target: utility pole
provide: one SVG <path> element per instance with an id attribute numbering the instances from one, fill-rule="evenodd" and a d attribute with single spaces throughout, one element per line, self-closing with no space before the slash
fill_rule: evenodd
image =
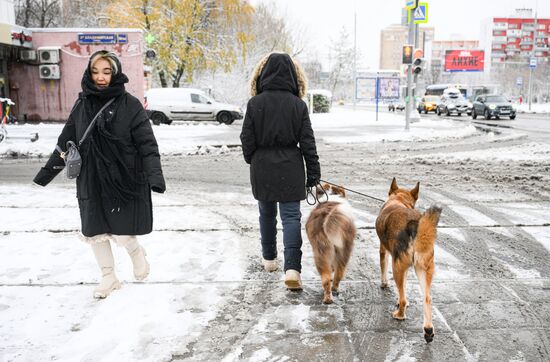
<path id="1" fill-rule="evenodd" d="M 531 59 L 530 58 L 529 61 L 529 65 L 530 69 L 529 74 L 528 100 L 528 107 L 529 111 L 531 111 L 532 99 L 532 75 L 534 68 L 530 63 L 531 63 Z M 535 58 L 535 49 L 537 42 L 537 19 L 538 13 L 537 15 L 538 0 L 536 6 L 535 11 L 534 25 L 533 42 L 531 55 L 531 58 Z"/>
<path id="2" fill-rule="evenodd" d="M 355 6 L 356 6 L 356 3 L 354 3 L 354 44 L 353 65 L 353 78 L 354 86 L 353 105 L 353 109 L 355 112 L 356 108 L 356 104 L 357 100 L 356 98 L 357 94 L 357 76 L 356 61 L 357 55 L 356 57 L 357 49 L 357 14 Z"/>
<path id="3" fill-rule="evenodd" d="M 408 98 L 405 105 L 405 111 L 406 125 L 405 130 L 409 131 L 410 127 L 410 119 L 411 107 L 412 103 L 411 102 L 413 98 L 412 95 L 412 64 L 407 64 L 407 96 Z M 413 44 L 415 37 L 415 11 L 419 1 L 415 1 L 415 6 L 410 11 L 408 34 L 408 44 Z"/>

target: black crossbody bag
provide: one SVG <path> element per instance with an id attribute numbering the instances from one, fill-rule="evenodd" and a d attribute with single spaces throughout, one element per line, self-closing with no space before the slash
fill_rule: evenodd
<path id="1" fill-rule="evenodd" d="M 100 115 L 116 98 L 112 98 L 102 107 L 94 117 L 87 128 L 84 134 L 80 140 L 77 145 L 72 141 L 67 141 L 66 146 L 66 150 L 64 153 L 58 144 L 55 149 L 60 153 L 60 157 L 64 160 L 65 164 L 66 174 L 67 178 L 73 179 L 79 176 L 82 164 L 82 159 L 79 152 L 79 149 L 91 131 L 97 119 Z"/>

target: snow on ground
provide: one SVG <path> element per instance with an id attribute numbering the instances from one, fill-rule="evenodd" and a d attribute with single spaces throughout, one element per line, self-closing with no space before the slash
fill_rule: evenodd
<path id="1" fill-rule="evenodd" d="M 543 227 L 525 227 L 527 228 L 522 228 L 523 231 L 530 235 L 539 242 L 548 250 L 550 251 L 550 236 L 548 233 L 548 229 Z"/>
<path id="2" fill-rule="evenodd" d="M 550 103 L 539 104 L 537 103 L 532 103 L 530 111 L 528 103 L 523 103 L 522 105 L 516 104 L 515 105 L 515 106 L 519 113 L 550 113 Z"/>
<path id="3" fill-rule="evenodd" d="M 380 113 L 378 122 L 373 111 L 354 111 L 335 107 L 330 113 L 312 115 L 312 124 L 317 138 L 329 143 L 348 143 L 415 140 L 420 141 L 463 138 L 473 136 L 477 130 L 470 124 L 446 120 L 434 120 L 424 119 L 410 125 L 410 131 L 405 131 L 405 123 L 403 114 Z M 226 125 L 209 122 L 175 122 L 171 125 L 162 125 L 153 127 L 159 146 L 162 155 L 185 155 L 189 153 L 198 153 L 227 152 L 232 148 L 226 148 L 240 145 L 240 123 Z M 39 132 L 39 140 L 33 143 L 28 140 L 16 138 L 6 140 L 0 144 L 0 157 L 48 157 L 54 148 L 64 124 L 27 124 L 23 125 L 7 125 L 8 136 L 25 136 L 35 132 Z M 198 148 L 202 146 L 211 146 L 210 149 L 206 147 Z M 213 150 L 213 146 L 219 146 Z"/>
<path id="4" fill-rule="evenodd" d="M 474 153 L 466 151 L 462 152 L 442 153 L 427 155 L 417 155 L 413 157 L 429 160 L 442 163 L 453 163 L 470 160 L 490 162 L 517 161 L 547 161 L 550 157 L 550 144 L 533 142 L 513 146 L 499 147 L 497 146 L 483 150 L 478 150 Z"/>
<path id="5" fill-rule="evenodd" d="M 252 196 L 229 192 L 204 195 L 189 189 L 186 195 L 154 194 L 155 232 L 139 238 L 146 249 L 153 268 L 147 283 L 133 282 L 130 259 L 123 248 L 114 247 L 117 274 L 123 283 L 122 289 L 113 293 L 105 302 L 91 299 L 93 286 L 99 279 L 99 273 L 89 246 L 80 241 L 78 230 L 80 226 L 73 182 L 44 188 L 27 185 L 9 186 L 0 185 L 0 321 L 0 359 L 17 361 L 38 360 L 131 360 L 149 361 L 169 360 L 173 354 L 185 354 L 190 343 L 197 339 L 212 320 L 224 315 L 223 303 L 244 278 L 250 267 L 250 257 L 259 258 L 257 241 L 242 231 L 257 227 L 257 211 Z M 316 136 L 326 142 L 341 143 L 413 140 L 422 141 L 452 139 L 472 136 L 477 131 L 467 123 L 424 120 L 411 124 L 411 132 L 404 131 L 403 115 L 383 114 L 375 121 L 373 112 L 336 109 L 330 114 L 313 115 L 312 120 Z M 184 155 L 206 145 L 239 145 L 239 124 L 229 126 L 210 123 L 182 123 L 174 125 L 154 127 L 162 155 Z M 271 305 L 249 332 L 243 343 L 260 338 L 270 331 L 275 334 L 291 331 L 298 335 L 310 333 L 322 317 L 319 311 L 302 304 Z M 14 154 L 32 157 L 49 156 L 63 125 L 41 124 L 8 127 L 10 134 L 39 132 L 41 139 L 36 143 L 20 140 L 8 140 L 0 145 L 0 157 Z M 465 279 L 463 263 L 438 244 L 434 252 L 437 263 L 437 282 Z M 549 147 L 532 143 L 521 149 L 511 148 L 481 151 L 498 161 L 503 153 L 548 159 Z M 379 253 L 374 230 L 361 230 L 368 264 L 378 265 Z M 304 267 L 302 278 L 320 285 L 319 277 L 313 266 L 311 247 L 304 241 L 303 255 Z M 493 219 L 468 218 L 475 210 L 448 199 L 451 208 L 468 222 L 494 224 Z M 515 211 L 540 221 L 549 210 L 523 209 L 518 206 Z M 375 215 L 357 209 L 358 227 L 372 225 Z M 464 242 L 464 236 L 459 229 L 444 229 L 440 232 L 455 243 Z M 410 346 L 404 338 L 393 342 L 402 345 L 393 357 L 410 358 Z M 548 248 L 550 243 L 543 229 L 525 228 Z M 251 360 L 268 360 L 274 351 L 264 348 L 255 352 Z M 244 345 L 236 345 L 226 360 L 238 360 Z M 532 271 L 515 269 L 516 276 L 533 277 Z M 459 156 L 466 160 L 476 154 L 466 152 Z M 304 221 L 311 209 L 304 205 Z M 318 343 L 312 336 L 308 343 Z"/>

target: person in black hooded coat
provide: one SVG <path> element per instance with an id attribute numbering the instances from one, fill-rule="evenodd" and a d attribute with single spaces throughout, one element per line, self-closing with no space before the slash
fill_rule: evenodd
<path id="1" fill-rule="evenodd" d="M 321 176 L 314 134 L 312 129 L 307 106 L 302 99 L 306 92 L 306 78 L 304 72 L 287 53 L 272 53 L 260 61 L 253 74 L 251 85 L 251 93 L 253 97 L 249 100 L 240 138 L 245 161 L 250 165 L 250 176 L 253 195 L 258 200 L 260 216 L 259 220 L 264 268 L 268 271 L 277 271 L 276 223 L 277 208 L 278 203 L 283 227 L 285 285 L 289 289 L 301 289 L 301 220 L 300 201 L 306 198 L 306 186 L 313 186 L 318 183 Z M 307 171 L 307 182 L 304 167 L 304 160 Z"/>
<path id="2" fill-rule="evenodd" d="M 92 55 L 82 78 L 82 90 L 58 139 L 57 146 L 44 167 L 38 173 L 34 179 L 35 184 L 46 186 L 65 166 L 62 152 L 66 151 L 68 140 L 78 144 L 94 117 L 98 114 L 95 124 L 79 149 L 82 159 L 82 168 L 76 180 L 78 202 L 80 210 L 81 228 L 85 241 L 91 244 L 103 277 L 93 296 L 104 299 L 112 290 L 120 288 L 120 284 L 114 272 L 114 263 L 110 241 L 125 246 L 132 260 L 136 279 L 143 280 L 150 272 L 144 248 L 137 241 L 136 236 L 151 233 L 153 220 L 151 196 L 151 190 L 162 193 L 166 190 L 157 143 L 149 120 L 139 100 L 125 91 L 125 84 L 128 80 L 116 55 L 106 51 L 98 51 Z M 103 106 L 111 99 L 115 100 L 100 113 Z"/>

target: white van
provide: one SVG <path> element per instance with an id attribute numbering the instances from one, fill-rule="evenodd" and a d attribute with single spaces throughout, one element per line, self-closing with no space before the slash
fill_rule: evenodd
<path id="1" fill-rule="evenodd" d="M 158 125 L 162 123 L 170 124 L 174 120 L 194 120 L 217 121 L 220 123 L 231 124 L 234 120 L 243 118 L 243 111 L 237 106 L 218 102 L 208 96 L 202 91 L 198 89 L 188 88 L 151 88 L 146 93 L 146 106 L 147 112 L 153 124 Z"/>

